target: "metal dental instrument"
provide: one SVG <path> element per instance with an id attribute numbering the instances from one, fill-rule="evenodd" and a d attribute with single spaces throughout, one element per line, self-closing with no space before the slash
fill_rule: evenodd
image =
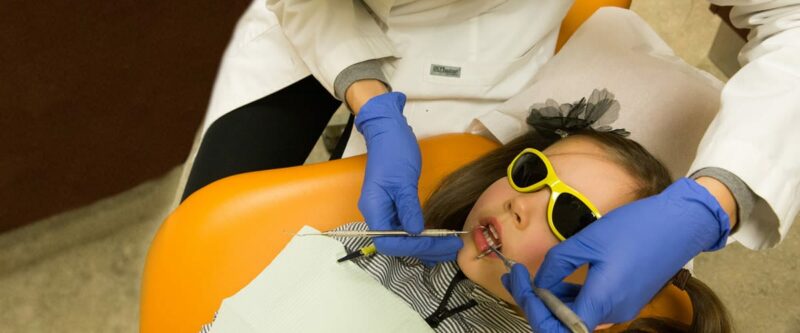
<path id="1" fill-rule="evenodd" d="M 399 230 L 394 230 L 378 231 L 374 230 L 352 231 L 328 231 L 319 233 L 297 234 L 297 236 L 320 236 L 347 237 L 369 237 L 392 236 L 423 237 L 434 237 L 457 236 L 457 235 L 469 233 L 469 231 L 459 231 L 443 229 L 427 229 L 418 234 L 414 234 Z"/>
<path id="2" fill-rule="evenodd" d="M 547 289 L 543 288 L 539 288 L 532 285 L 532 289 L 535 295 L 541 299 L 545 305 L 554 315 L 557 318 L 574 333 L 589 333 L 589 330 L 577 314 L 576 314 L 556 296 Z M 516 262 L 507 258 L 499 251 L 495 247 L 490 245 L 489 249 L 497 255 L 501 259 L 508 270 L 510 271 L 512 267 Z"/>

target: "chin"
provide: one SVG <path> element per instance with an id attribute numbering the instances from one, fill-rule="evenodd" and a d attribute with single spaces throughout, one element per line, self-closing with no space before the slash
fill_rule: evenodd
<path id="1" fill-rule="evenodd" d="M 489 292 L 493 295 L 514 306 L 516 305 L 513 298 L 503 285 L 500 278 L 506 271 L 501 261 L 487 258 L 483 259 L 474 259 L 478 254 L 474 244 L 470 240 L 469 245 L 465 240 L 465 246 L 458 252 L 456 262 L 466 277 Z"/>
<path id="2" fill-rule="evenodd" d="M 480 260 L 474 260 L 477 254 L 471 241 L 465 241 L 464 246 L 457 254 L 456 261 L 459 267 L 468 279 L 472 281 L 477 283 L 480 278 L 481 268 L 481 264 Z"/>
<path id="3" fill-rule="evenodd" d="M 470 242 L 464 239 L 464 246 L 458 251 L 456 261 L 459 267 L 464 273 L 466 277 L 472 279 L 471 274 L 474 269 L 474 265 L 473 261 L 475 256 L 474 251 L 470 250 L 475 246 Z M 469 257 L 472 253 L 472 258 Z"/>

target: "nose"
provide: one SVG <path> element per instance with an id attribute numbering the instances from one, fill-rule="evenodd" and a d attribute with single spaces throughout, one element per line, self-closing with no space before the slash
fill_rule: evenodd
<path id="1" fill-rule="evenodd" d="M 545 188 L 533 192 L 523 193 L 518 193 L 506 201 L 504 206 L 506 211 L 516 223 L 517 228 L 525 228 L 529 224 L 531 220 L 537 217 L 537 215 L 546 216 L 546 212 L 550 191 L 546 186 Z"/>

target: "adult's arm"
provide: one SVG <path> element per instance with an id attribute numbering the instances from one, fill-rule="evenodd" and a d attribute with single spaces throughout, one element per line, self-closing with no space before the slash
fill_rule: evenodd
<path id="1" fill-rule="evenodd" d="M 699 146 L 696 158 L 690 170 L 695 175 L 709 176 L 719 180 L 729 188 L 739 205 L 739 224 L 731 236 L 748 248 L 759 249 L 775 246 L 784 238 L 800 209 L 800 132 L 796 129 L 800 121 L 800 0 L 709 0 L 714 4 L 733 7 L 730 19 L 735 26 L 751 30 L 747 43 L 739 54 L 739 61 L 743 66 L 728 82 L 722 91 L 720 112 L 711 124 Z"/>
<path id="2" fill-rule="evenodd" d="M 733 185 L 741 180 L 753 192 L 756 202 L 751 214 L 742 210 L 736 238 L 750 248 L 761 248 L 778 244 L 797 214 L 800 203 L 800 149 L 795 143 L 800 141 L 800 132 L 794 129 L 800 118 L 800 11 L 800 1 L 714 0 L 718 5 L 734 5 L 732 20 L 736 26 L 752 29 L 748 43 L 739 57 L 744 66 L 725 86 L 722 93 L 721 109 L 701 142 L 692 170 L 699 170 L 697 181 L 681 179 L 659 194 L 618 208 L 549 251 L 534 280 L 537 287 L 556 288 L 566 276 L 581 265 L 590 264 L 586 281 L 569 306 L 592 328 L 600 323 L 629 321 L 679 267 L 702 251 L 712 251 L 722 248 L 736 219 L 736 210 L 731 199 L 744 192 Z M 529 289 L 527 272 L 519 271 L 502 280 L 524 310 L 533 328 L 542 331 L 566 331 Z M 724 179 L 733 174 L 735 179 Z"/>
<path id="3" fill-rule="evenodd" d="M 368 153 L 363 187 L 358 206 L 370 228 L 378 230 L 403 229 L 410 232 L 421 232 L 424 226 L 417 190 L 421 163 L 415 136 L 402 114 L 406 97 L 399 93 L 386 93 L 389 88 L 376 60 L 395 55 L 392 44 L 381 28 L 380 22 L 385 21 L 389 8 L 385 6 L 368 11 L 361 1 L 268 0 L 270 9 L 276 14 L 286 36 L 296 49 L 313 75 L 337 98 L 345 100 L 353 112 L 358 114 L 354 122 L 357 130 L 364 135 Z M 374 240 L 379 252 L 390 255 L 415 256 L 427 262 L 453 260 L 462 243 L 458 237 L 431 238 L 427 237 L 387 237 Z M 378 7 L 382 2 L 373 1 Z"/>
<path id="4" fill-rule="evenodd" d="M 372 78 L 362 78 L 354 82 L 351 82 L 346 89 L 345 99 L 344 100 L 351 111 L 354 115 L 358 114 L 362 106 L 368 102 L 373 97 L 389 92 L 390 90 L 385 82 Z"/>

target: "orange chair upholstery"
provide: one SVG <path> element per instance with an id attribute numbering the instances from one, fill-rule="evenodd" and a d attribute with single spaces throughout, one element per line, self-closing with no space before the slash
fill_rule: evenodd
<path id="1" fill-rule="evenodd" d="M 630 8 L 631 0 L 575 0 L 575 1 L 562 22 L 556 46 L 556 51 L 560 50 L 560 49 L 577 29 L 579 28 L 581 24 L 594 14 L 595 11 L 601 7 L 613 7 Z"/>

